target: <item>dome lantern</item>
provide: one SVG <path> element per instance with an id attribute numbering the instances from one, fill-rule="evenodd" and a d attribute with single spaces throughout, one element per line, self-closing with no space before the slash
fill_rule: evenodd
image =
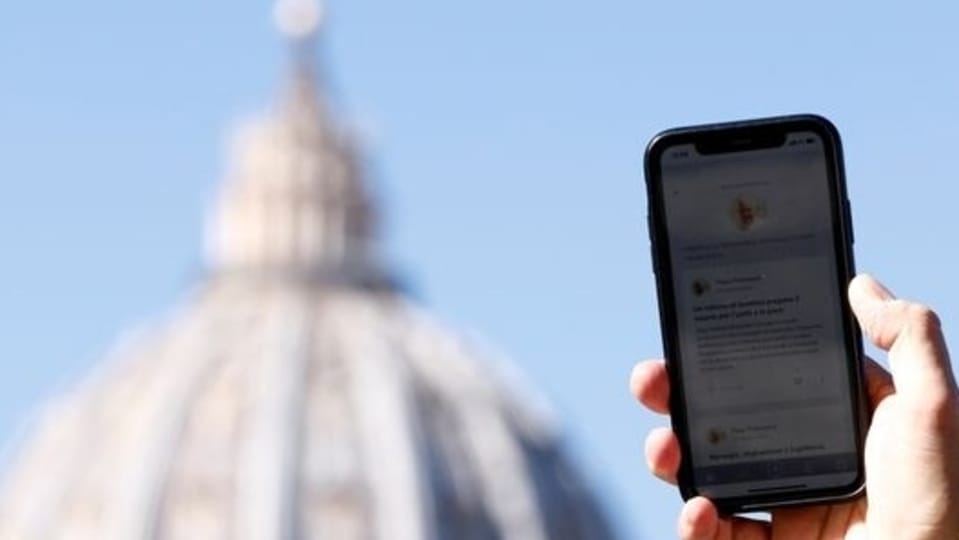
<path id="1" fill-rule="evenodd" d="M 293 53 L 292 74 L 279 102 L 266 114 L 250 119 L 235 132 L 229 151 L 227 175 L 207 230 L 207 259 L 212 272 L 250 272 L 264 274 L 294 274 L 308 278 L 381 284 L 387 282 L 378 260 L 375 235 L 376 213 L 351 135 L 334 122 L 318 83 L 312 54 L 314 41 L 321 24 L 323 10 L 317 0 L 277 0 L 274 17 L 281 32 L 290 40 Z"/>

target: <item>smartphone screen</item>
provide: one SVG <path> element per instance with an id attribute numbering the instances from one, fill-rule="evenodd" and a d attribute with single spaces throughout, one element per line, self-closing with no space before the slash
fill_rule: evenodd
<path id="1" fill-rule="evenodd" d="M 657 253 L 669 284 L 670 347 L 681 380 L 688 473 L 697 493 L 715 499 L 746 498 L 783 493 L 817 492 L 856 484 L 862 476 L 857 395 L 858 336 L 853 336 L 844 292 L 852 262 L 844 259 L 847 224 L 839 223 L 846 208 L 844 195 L 836 186 L 842 175 L 836 173 L 837 146 L 821 131 L 796 128 L 749 145 L 682 142 L 665 145 L 658 154 L 659 216 L 665 239 Z"/>

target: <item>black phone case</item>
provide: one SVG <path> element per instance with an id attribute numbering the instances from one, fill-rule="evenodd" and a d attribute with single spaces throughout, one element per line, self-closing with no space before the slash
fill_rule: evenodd
<path id="1" fill-rule="evenodd" d="M 677 477 L 680 493 L 685 501 L 700 494 L 693 481 L 691 462 L 686 456 L 691 456 L 681 369 L 678 360 L 678 333 L 675 329 L 676 317 L 667 236 L 663 214 L 659 162 L 663 150 L 671 145 L 693 142 L 714 146 L 717 152 L 734 151 L 733 146 L 739 144 L 771 144 L 781 134 L 803 130 L 814 131 L 822 137 L 824 149 L 828 154 L 832 212 L 837 224 L 833 232 L 838 270 L 837 284 L 844 299 L 845 289 L 855 273 L 852 247 L 853 237 L 849 205 L 845 183 L 840 136 L 834 125 L 824 117 L 813 115 L 794 115 L 736 122 L 704 125 L 667 130 L 655 136 L 647 147 L 644 159 L 648 202 L 648 226 L 651 245 L 651 260 L 655 276 L 663 346 L 671 388 L 670 401 L 672 427 L 679 440 L 683 457 Z M 830 503 L 854 498 L 864 491 L 863 447 L 869 418 L 865 399 L 863 354 L 861 332 L 848 304 L 843 302 L 844 334 L 848 351 L 854 352 L 849 367 L 851 403 L 857 420 L 858 474 L 855 481 L 847 486 L 798 493 L 780 492 L 744 497 L 712 500 L 722 513 L 750 512 L 785 506 Z M 724 145 L 730 145 L 730 150 L 724 150 Z"/>

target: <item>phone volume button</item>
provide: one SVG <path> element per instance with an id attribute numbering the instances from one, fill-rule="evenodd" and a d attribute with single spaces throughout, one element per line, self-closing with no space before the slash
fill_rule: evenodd
<path id="1" fill-rule="evenodd" d="M 654 274 L 658 274 L 658 259 L 656 255 L 655 249 L 654 249 L 652 244 L 649 245 L 650 253 L 650 262 L 652 270 Z"/>
<path id="2" fill-rule="evenodd" d="M 851 207 L 849 199 L 844 199 L 844 212 L 845 216 L 846 228 L 850 244 L 853 244 L 855 241 L 854 228 L 853 224 L 852 217 Z"/>

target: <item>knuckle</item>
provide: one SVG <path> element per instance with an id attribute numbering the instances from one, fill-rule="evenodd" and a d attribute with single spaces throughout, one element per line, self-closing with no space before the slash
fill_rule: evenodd
<path id="1" fill-rule="evenodd" d="M 941 324 L 938 315 L 930 307 L 920 304 L 910 303 L 906 306 L 905 315 L 905 321 L 910 331 L 914 332 L 919 335 L 928 335 L 934 332 L 938 332 Z"/>

